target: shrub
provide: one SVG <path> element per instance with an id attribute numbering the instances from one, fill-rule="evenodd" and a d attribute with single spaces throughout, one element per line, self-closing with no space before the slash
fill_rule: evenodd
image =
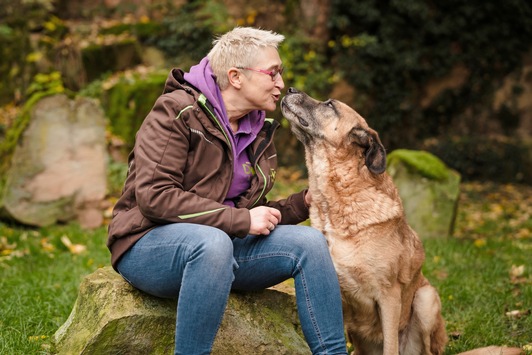
<path id="1" fill-rule="evenodd" d="M 497 137 L 491 138 L 483 136 L 473 136 L 471 137 L 451 137 L 445 140 L 443 139 L 431 141 L 425 144 L 426 149 L 442 159 L 448 166 L 460 172 L 464 180 L 530 183 L 532 179 L 532 158 L 530 154 L 532 144 L 520 142 L 516 139 L 510 139 L 503 137 Z"/>
<path id="2" fill-rule="evenodd" d="M 531 49 L 529 40 L 532 36 L 532 6 L 525 0 L 511 0 L 504 2 L 495 2 L 478 0 L 466 1 L 453 0 L 430 2 L 423 0 L 400 1 L 348 0 L 332 0 L 330 54 L 342 76 L 357 89 L 357 95 L 354 99 L 358 109 L 388 139 L 387 145 L 397 147 L 411 146 L 420 139 L 444 133 L 453 128 L 451 123 L 462 120 L 469 121 L 468 127 L 474 127 L 481 117 L 478 113 L 488 111 L 488 116 L 495 117 L 495 112 L 489 112 L 495 90 L 506 75 L 522 66 L 522 56 Z M 465 67 L 464 82 L 458 87 L 443 91 L 424 108 L 420 103 L 425 94 L 424 90 L 430 80 L 446 77 L 457 65 Z"/>

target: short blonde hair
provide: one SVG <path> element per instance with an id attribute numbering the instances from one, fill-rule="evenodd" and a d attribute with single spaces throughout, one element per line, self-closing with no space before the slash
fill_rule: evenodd
<path id="1" fill-rule="evenodd" d="M 229 68 L 238 66 L 247 67 L 254 65 L 259 48 L 272 47 L 277 49 L 279 44 L 284 40 L 284 36 L 271 31 L 248 27 L 237 27 L 232 30 L 220 36 L 213 41 L 213 47 L 207 56 L 214 74 L 217 76 L 217 83 L 221 90 L 225 89 L 229 84 L 226 72 Z"/>

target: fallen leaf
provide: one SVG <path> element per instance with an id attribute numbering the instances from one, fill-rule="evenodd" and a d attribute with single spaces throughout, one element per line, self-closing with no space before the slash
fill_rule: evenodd
<path id="1" fill-rule="evenodd" d="M 512 265 L 510 272 L 510 282 L 515 285 L 520 284 L 524 284 L 528 282 L 527 278 L 525 275 L 525 265 L 522 265 L 518 266 Z"/>
<path id="2" fill-rule="evenodd" d="M 61 238 L 61 242 L 65 245 L 72 254 L 78 254 L 83 253 L 86 249 L 87 248 L 85 245 L 79 244 L 73 244 L 70 240 L 66 235 L 63 235 Z"/>
<path id="3" fill-rule="evenodd" d="M 508 318 L 514 319 L 518 319 L 524 316 L 530 315 L 531 311 L 532 310 L 513 310 L 505 313 Z"/>
<path id="4" fill-rule="evenodd" d="M 517 265 L 513 265 L 511 266 L 510 275 L 513 277 L 519 277 L 523 275 L 525 270 L 525 265 L 515 266 Z"/>
<path id="5" fill-rule="evenodd" d="M 40 245 L 43 250 L 47 252 L 53 252 L 55 249 L 54 245 L 50 243 L 49 242 L 47 238 L 41 238 L 40 241 Z"/>
<path id="6" fill-rule="evenodd" d="M 0 237 L 0 251 L 10 251 L 15 249 L 17 245 L 16 243 L 9 244 L 7 239 L 5 236 L 1 236 L 3 237 Z"/>

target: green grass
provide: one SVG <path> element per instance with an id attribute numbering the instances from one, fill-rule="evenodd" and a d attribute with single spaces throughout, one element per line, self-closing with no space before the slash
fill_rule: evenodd
<path id="1" fill-rule="evenodd" d="M 109 264 L 109 253 L 105 246 L 106 229 L 102 227 L 93 231 L 86 231 L 75 225 L 61 226 L 38 229 L 30 229 L 0 224 L 0 354 L 46 354 L 53 334 L 58 327 L 64 323 L 70 312 L 77 295 L 77 290 L 82 277 L 102 266 Z M 87 251 L 80 254 L 72 254 L 61 241 L 62 236 L 67 236 L 72 242 L 86 245 Z"/>
<path id="2" fill-rule="evenodd" d="M 448 346 L 447 354 L 453 354 L 473 348 L 490 344 L 521 346 L 532 342 L 532 317 L 526 313 L 532 305 L 532 288 L 530 284 L 530 275 L 514 281 L 511 276 L 512 265 L 530 265 L 526 255 L 531 253 L 517 243 L 506 240 L 489 239 L 484 246 L 476 246 L 474 241 L 468 240 L 449 239 L 424 241 L 427 255 L 424 273 L 438 290 L 442 301 L 444 315 L 451 340 Z M 513 310 L 524 311 L 523 316 L 515 319 L 505 314 Z"/>
<path id="3" fill-rule="evenodd" d="M 456 230 L 453 238 L 425 240 L 426 260 L 423 272 L 439 290 L 450 339 L 446 354 L 453 354 L 477 347 L 494 344 L 522 347 L 526 346 L 527 354 L 532 353 L 532 316 L 530 312 L 532 305 L 532 279 L 531 274 L 532 262 L 532 188 L 528 186 L 482 184 L 469 183 L 462 185 L 462 192 Z"/>
<path id="4" fill-rule="evenodd" d="M 468 183 L 461 186 L 463 190 L 454 238 L 424 240 L 426 252 L 425 275 L 440 292 L 450 341 L 445 354 L 450 354 L 492 344 L 522 347 L 532 343 L 532 290 L 531 264 L 532 246 L 532 187 Z M 74 224 L 36 229 L 20 227 L 3 223 L 0 227 L 0 354 L 48 354 L 53 334 L 65 322 L 75 301 L 79 284 L 83 277 L 102 266 L 109 265 L 109 254 L 105 246 L 106 226 L 89 232 Z M 272 197 L 302 188 L 305 184 L 298 174 L 285 172 L 278 175 L 279 187 L 271 193 Z M 66 235 L 73 243 L 86 246 L 86 251 L 78 254 L 71 252 L 60 239 Z M 513 317 L 506 314 L 513 311 L 519 316 Z M 521 273 L 519 266 L 524 266 Z"/>

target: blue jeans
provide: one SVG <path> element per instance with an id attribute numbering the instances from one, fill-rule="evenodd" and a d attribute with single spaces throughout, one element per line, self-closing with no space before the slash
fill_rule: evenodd
<path id="1" fill-rule="evenodd" d="M 122 257 L 118 264 L 119 273 L 133 285 L 144 292 L 160 297 L 178 299 L 175 341 L 175 354 L 193 355 L 198 354 L 209 354 L 222 319 L 231 289 L 254 290 L 267 288 L 290 278 L 294 278 L 299 318 L 305 338 L 313 354 L 347 354 L 344 333 L 340 291 L 338 281 L 324 236 L 317 230 L 311 227 L 296 225 L 278 225 L 269 236 L 250 236 L 232 239 L 221 230 L 208 226 L 180 223 L 157 227 L 142 238 Z"/>

